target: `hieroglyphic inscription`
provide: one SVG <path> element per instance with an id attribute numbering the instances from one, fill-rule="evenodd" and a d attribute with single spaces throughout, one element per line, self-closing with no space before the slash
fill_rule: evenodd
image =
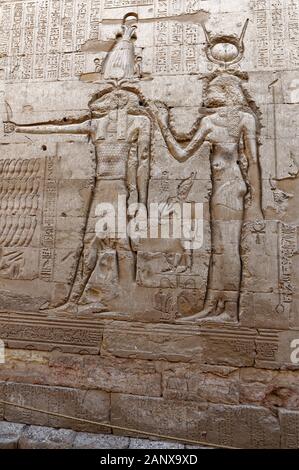
<path id="1" fill-rule="evenodd" d="M 266 341 L 262 340 L 257 340 L 256 343 L 257 359 L 262 360 L 271 361 L 275 361 L 276 357 L 276 353 L 278 349 L 278 345 L 277 342 Z"/>
<path id="2" fill-rule="evenodd" d="M 257 48 L 256 49 L 256 66 L 259 68 L 269 68 L 282 69 L 286 67 L 296 68 L 299 64 L 299 40 L 298 36 L 299 18 L 299 5 L 297 0 L 256 0 L 254 4 L 255 15 L 256 39 Z"/>
<path id="3" fill-rule="evenodd" d="M 193 13 L 200 10 L 206 2 L 205 0 L 156 0 L 155 5 L 156 3 L 155 10 L 155 16 L 158 17 L 177 15 L 185 13 Z"/>
<path id="4" fill-rule="evenodd" d="M 298 448 L 299 444 L 299 413 L 296 411 L 281 409 L 279 413 L 280 420 L 282 432 L 282 448 L 287 449 Z"/>
<path id="5" fill-rule="evenodd" d="M 75 408 L 77 412 L 76 416 L 83 418 L 96 419 L 100 422 L 107 420 L 109 409 L 108 405 L 109 397 L 108 393 L 100 391 L 82 391 L 72 388 L 39 386 L 7 382 L 5 385 L 5 391 L 8 401 L 17 401 L 21 395 L 21 403 L 30 407 L 34 406 L 47 411 L 55 412 L 62 415 L 70 415 Z M 15 407 L 11 407 L 7 406 L 5 412 L 6 418 L 13 421 L 19 417 L 20 422 L 57 427 L 74 427 L 71 421 L 66 418 L 51 416 L 26 409 L 21 412 L 16 411 Z M 90 425 L 88 429 L 85 424 L 79 423 L 77 429 L 80 430 L 89 430 L 94 433 L 100 426 Z"/>
<path id="6" fill-rule="evenodd" d="M 155 23 L 154 36 L 154 42 L 155 46 L 154 55 L 154 72 L 158 74 L 172 74 L 196 72 L 199 70 L 199 59 L 200 49 L 198 45 L 200 41 L 200 25 L 198 24 L 175 22 L 177 21 L 162 20 L 162 18 L 178 15 L 185 13 L 193 13 L 200 9 L 201 1 L 194 1 L 182 0 L 178 2 L 170 0 L 157 0 L 156 5 L 156 15 L 160 20 Z"/>
<path id="7" fill-rule="evenodd" d="M 290 64 L 295 64 L 293 65 L 297 67 L 299 64 L 299 39 L 298 35 L 299 19 L 299 5 L 297 0 L 288 0 L 287 5 L 287 36 L 288 42 L 289 60 Z"/>
<path id="8" fill-rule="evenodd" d="M 132 6 L 139 6 L 152 5 L 154 2 L 154 0 L 104 0 L 104 8 L 110 9 L 111 8 L 127 7 Z"/>
<path id="9" fill-rule="evenodd" d="M 291 303 L 293 298 L 294 287 L 292 283 L 292 275 L 293 271 L 292 262 L 292 258 L 297 248 L 297 230 L 295 226 L 293 226 L 281 223 L 280 226 L 280 278 L 279 283 L 280 287 L 281 301 L 284 303 Z"/>
<path id="10" fill-rule="evenodd" d="M 176 22 L 158 21 L 155 25 L 155 30 L 154 34 L 155 44 L 154 67 L 155 73 L 163 74 L 168 73 L 188 73 L 198 71 L 199 63 L 199 49 L 198 45 L 200 36 L 199 25 L 189 24 L 183 24 Z"/>
<path id="11" fill-rule="evenodd" d="M 85 54 L 81 52 L 81 46 L 89 39 L 98 39 L 101 5 L 101 0 L 25 0 L 13 2 L 6 1 L 0 4 L 0 54 L 5 55 L 6 79 L 17 81 L 30 80 L 42 80 L 71 79 L 81 74 L 85 69 Z"/>
<path id="12" fill-rule="evenodd" d="M 57 188 L 56 162 L 55 158 L 51 157 L 47 158 L 46 165 L 44 189 L 44 201 L 43 216 L 41 230 L 40 250 L 39 275 L 40 278 L 46 281 L 51 281 L 53 278 L 55 255 L 55 243 L 56 221 Z"/>

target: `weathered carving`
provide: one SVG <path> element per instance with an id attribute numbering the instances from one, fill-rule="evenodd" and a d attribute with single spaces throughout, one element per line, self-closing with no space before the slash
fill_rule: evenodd
<path id="1" fill-rule="evenodd" d="M 299 7 L 297 2 L 293 0 L 287 1 L 281 0 L 278 2 L 272 2 L 268 0 L 255 0 L 252 4 L 254 18 L 257 46 L 255 51 L 256 57 L 256 67 L 263 70 L 271 69 L 278 70 L 287 67 L 295 68 L 298 67 L 298 38 L 295 32 L 298 26 Z"/>
<path id="2" fill-rule="evenodd" d="M 4 247 L 21 247 L 28 246 L 32 239 L 37 223 L 37 213 L 39 202 L 40 174 L 39 176 L 40 164 L 39 159 L 25 160 L 2 160 L 0 163 L 1 190 L 0 195 L 0 224 L 1 230 L 0 245 Z"/>
<path id="3" fill-rule="evenodd" d="M 273 191 L 273 198 L 275 205 L 275 209 L 276 209 L 278 213 L 282 213 L 283 214 L 287 210 L 288 204 L 288 199 L 292 198 L 294 195 L 290 193 L 288 193 L 279 189 L 277 184 L 277 180 L 270 179 L 269 183 L 270 183 L 271 190 Z"/>
<path id="4" fill-rule="evenodd" d="M 286 304 L 292 303 L 292 299 L 294 290 L 294 286 L 292 284 L 292 258 L 294 254 L 297 249 L 297 232 L 296 227 L 283 224 L 279 224 L 279 241 L 280 245 L 279 256 L 279 283 L 280 303 L 276 308 L 283 311 Z"/>
<path id="5" fill-rule="evenodd" d="M 242 59 L 244 52 L 244 39 L 247 28 L 250 19 L 247 19 L 243 27 L 240 37 L 235 36 L 211 35 L 211 33 L 207 31 L 206 27 L 203 24 L 203 27 L 207 43 L 206 48 L 206 53 L 209 60 L 220 65 L 228 66 L 237 63 Z"/>
<path id="6" fill-rule="evenodd" d="M 138 16 L 132 13 L 128 13 L 123 20 L 121 37 L 113 49 L 108 55 L 103 65 L 103 75 L 105 79 L 115 79 L 119 80 L 124 79 L 132 79 L 135 74 L 135 55 L 134 46 L 132 41 L 137 38 L 135 32 L 137 25 L 132 23 L 129 19 L 130 17 L 138 20 Z"/>
<path id="7" fill-rule="evenodd" d="M 296 446 L 298 399 L 298 255 L 298 122 L 298 0 L 254 0 L 249 2 L 186 0 L 1 0 L 0 5 L 0 245 L 0 341 L 5 343 L 5 362 L 0 369 L 0 393 L 9 399 L 75 416 L 111 419 L 113 423 L 157 431 L 157 423 L 165 433 L 238 447 Z M 73 422 L 1 406 L 2 419 L 74 428 Z"/>
<path id="8" fill-rule="evenodd" d="M 40 159 L 5 159 L 0 161 L 0 259 L 0 274 L 2 278 L 13 279 L 20 279 L 33 276 L 26 272 L 25 264 L 29 262 L 24 249 L 30 246 L 34 237 L 38 223 L 42 189 L 42 171 Z"/>
<path id="9" fill-rule="evenodd" d="M 242 80 L 233 73 L 224 72 L 211 77 L 207 81 L 204 99 L 204 103 L 207 109 L 207 116 L 202 118 L 190 142 L 186 147 L 182 147 L 175 139 L 169 127 L 168 112 L 164 106 L 158 104 L 151 107 L 157 116 L 158 123 L 171 155 L 180 162 L 185 162 L 197 152 L 204 142 L 208 142 L 211 149 L 211 175 L 213 187 L 210 203 L 210 211 L 212 230 L 212 254 L 205 305 L 203 311 L 193 317 L 192 320 L 213 316 L 221 315 L 228 320 L 237 320 L 239 287 L 241 276 L 241 261 L 239 252 L 241 231 L 243 221 L 263 219 L 261 208 L 261 186 L 257 139 L 258 135 L 258 126 L 257 117 L 251 107 L 247 96 L 243 88 Z M 224 276 L 225 266 L 229 267 L 229 274 Z"/>
<path id="10" fill-rule="evenodd" d="M 71 291 L 67 300 L 67 304 L 62 306 L 63 310 L 77 311 L 79 301 L 87 307 L 82 307 L 84 311 L 92 304 L 93 311 L 107 310 L 102 302 L 118 295 L 118 271 L 123 269 L 118 265 L 122 262 L 132 264 L 129 269 L 130 281 L 134 282 L 135 271 L 133 247 L 126 233 L 127 227 L 118 227 L 118 235 L 122 229 L 125 233 L 116 236 L 112 234 L 103 222 L 101 226 L 101 219 L 107 215 L 105 210 L 98 211 L 97 205 L 103 202 L 114 206 L 117 215 L 119 201 L 124 200 L 125 210 L 128 204 L 137 203 L 147 204 L 147 190 L 149 174 L 149 159 L 151 135 L 151 123 L 143 104 L 143 98 L 138 89 L 128 85 L 118 84 L 118 80 L 130 79 L 134 78 L 134 49 L 131 37 L 136 26 L 127 26 L 126 21 L 131 14 L 125 16 L 123 24 L 124 36 L 110 53 L 104 66 L 104 77 L 117 81 L 112 85 L 108 85 L 89 101 L 90 118 L 84 117 L 76 123 L 68 123 L 66 118 L 62 123 L 52 123 L 22 126 L 7 122 L 6 132 L 12 131 L 30 134 L 84 134 L 90 137 L 95 147 L 96 161 L 95 173 L 81 253 L 79 255 Z M 52 178 L 53 171 L 51 162 L 48 161 L 46 181 L 46 204 L 51 205 L 46 209 L 47 239 L 43 244 L 41 277 L 46 280 L 52 280 L 52 260 L 55 225 L 55 182 Z M 115 251 L 128 252 L 128 256 L 115 258 Z M 103 232 L 96 233 L 96 222 Z M 99 300 L 101 290 L 104 298 Z M 97 291 L 97 302 L 93 297 Z M 45 304 L 44 308 L 51 307 Z M 96 221 L 96 215 L 100 220 Z"/>
<path id="11" fill-rule="evenodd" d="M 62 308 L 76 310 L 76 306 L 84 294 L 83 304 L 89 304 L 87 291 L 91 290 L 92 274 L 105 264 L 103 255 L 99 261 L 99 254 L 116 249 L 132 253 L 132 246 L 125 234 L 123 239 L 118 240 L 110 236 L 108 232 L 100 238 L 95 233 L 95 215 L 102 216 L 106 214 L 95 214 L 97 204 L 103 202 L 115 205 L 115 213 L 117 213 L 117 204 L 122 198 L 129 203 L 136 203 L 140 202 L 146 205 L 149 164 L 149 156 L 151 132 L 150 120 L 143 108 L 139 103 L 141 97 L 137 90 L 131 91 L 130 87 L 117 88 L 110 86 L 91 100 L 89 104 L 92 118 L 73 124 L 69 124 L 65 121 L 61 124 L 45 124 L 25 126 L 15 126 L 15 132 L 34 133 L 45 133 L 84 134 L 89 135 L 94 144 L 97 160 L 95 178 L 93 184 L 93 198 L 89 204 L 89 216 L 85 227 L 93 224 L 93 235 L 90 240 L 90 233 L 86 231 L 83 243 L 83 248 L 80 255 L 71 293 L 70 293 L 67 306 Z M 50 246 L 43 251 L 43 258 L 50 258 Z M 106 309 L 99 301 L 94 307 L 98 310 Z M 133 282 L 135 269 L 132 264 L 131 271 L 131 281 Z M 114 263 L 114 272 L 117 279 L 117 269 Z M 50 280 L 50 273 L 47 269 L 47 275 Z M 51 222 L 47 216 L 47 225 Z M 104 278 L 106 285 L 109 278 Z M 45 267 L 42 276 L 46 275 Z M 51 244 L 49 238 L 47 245 Z M 52 184 L 48 178 L 48 184 Z"/>
<path id="12" fill-rule="evenodd" d="M 99 20 L 101 8 L 101 0 L 44 0 L 40 1 L 32 0 L 26 0 L 22 2 L 3 1 L 1 5 L 1 16 L 0 25 L 1 37 L 0 52 L 5 54 L 6 74 L 7 79 L 17 81 L 44 80 L 68 80 L 73 79 L 85 71 L 86 61 L 85 54 L 80 50 L 85 41 L 97 39 L 99 32 Z"/>

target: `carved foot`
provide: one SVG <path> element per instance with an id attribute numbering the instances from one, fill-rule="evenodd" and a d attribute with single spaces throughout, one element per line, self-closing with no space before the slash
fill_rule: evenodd
<path id="1" fill-rule="evenodd" d="M 41 311 L 48 310 L 52 308 L 50 303 L 48 302 L 46 302 L 40 306 L 39 309 Z"/>
<path id="2" fill-rule="evenodd" d="M 76 304 L 72 302 L 68 302 L 63 304 L 53 304 L 50 302 L 46 302 L 38 309 L 41 311 L 48 311 L 61 312 L 65 312 L 76 313 L 77 304 L 76 306 Z"/>
<path id="3" fill-rule="evenodd" d="M 105 305 L 100 302 L 96 302 L 92 303 L 84 305 L 79 305 L 78 308 L 77 313 L 80 314 L 88 314 L 106 312 L 109 310 Z"/>
<path id="4" fill-rule="evenodd" d="M 237 309 L 238 305 L 237 302 L 223 302 L 223 300 L 217 302 L 211 300 L 206 305 L 203 310 L 191 316 L 179 320 L 175 323 L 191 324 L 189 323 L 201 324 L 212 321 L 215 322 L 237 322 Z"/>
<path id="5" fill-rule="evenodd" d="M 55 312 L 60 313 L 64 313 L 62 312 L 76 314 L 78 313 L 78 306 L 76 303 L 72 302 L 68 302 L 64 304 L 56 308 L 55 307 Z"/>
<path id="6" fill-rule="evenodd" d="M 205 309 L 200 312 L 188 317 L 186 317 L 182 319 L 177 320 L 176 323 L 183 323 L 187 324 L 194 323 L 200 323 L 208 320 L 211 318 L 210 313 L 207 309 Z"/>
<path id="7" fill-rule="evenodd" d="M 54 306 L 49 303 L 43 304 L 40 308 L 40 310 L 48 311 L 52 313 L 68 313 L 75 314 L 96 313 L 105 312 L 109 310 L 105 305 L 100 302 L 93 302 L 88 304 L 80 303 L 79 305 L 75 302 L 70 301 L 59 306 Z"/>
<path id="8" fill-rule="evenodd" d="M 234 322 L 236 321 L 229 313 L 225 312 L 219 315 L 206 315 L 206 312 L 203 311 L 198 314 L 193 315 L 180 320 L 176 321 L 176 323 L 185 324 L 202 324 L 210 322 L 215 322 L 219 323 L 228 322 Z M 205 316 L 203 317 L 202 315 L 204 312 Z"/>

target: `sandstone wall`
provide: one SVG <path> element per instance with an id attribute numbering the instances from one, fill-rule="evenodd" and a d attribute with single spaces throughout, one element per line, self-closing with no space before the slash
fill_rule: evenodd
<path id="1" fill-rule="evenodd" d="M 299 273 L 298 230 L 299 143 L 298 126 L 299 100 L 299 0 L 0 0 L 0 338 L 5 344 L 6 361 L 0 365 L 0 391 L 5 400 L 64 414 L 147 431 L 237 447 L 299 447 L 299 383 L 298 379 L 299 313 L 298 281 Z M 0 404 L 0 417 L 8 421 L 104 433 L 102 428 Z M 160 237 L 166 222 L 182 215 L 188 206 L 191 215 L 183 220 L 183 227 L 198 227 L 197 238 L 185 229 L 181 236 Z M 118 236 L 106 222 L 105 202 L 117 209 Z M 131 203 L 142 203 L 145 210 L 129 212 Z M 158 222 L 150 211 L 154 203 L 159 204 Z M 130 238 L 122 236 L 129 221 L 133 230 Z M 144 223 L 151 221 L 154 232 L 145 234 Z"/>

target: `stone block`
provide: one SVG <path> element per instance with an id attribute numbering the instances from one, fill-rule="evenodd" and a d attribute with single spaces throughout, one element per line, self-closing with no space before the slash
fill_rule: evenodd
<path id="1" fill-rule="evenodd" d="M 117 436 L 111 435 L 101 435 L 89 433 L 85 433 L 79 432 L 77 434 L 73 444 L 73 448 L 78 449 L 125 449 L 129 448 L 130 439 L 126 437 Z"/>
<path id="2" fill-rule="evenodd" d="M 294 410 L 287 410 L 283 408 L 279 410 L 279 416 L 281 428 L 281 447 L 284 449 L 299 449 L 299 412 Z"/>
<path id="3" fill-rule="evenodd" d="M 31 426 L 24 430 L 19 441 L 19 449 L 71 449 L 76 435 L 74 431 L 67 429 L 53 429 L 49 427 Z"/>
<path id="4" fill-rule="evenodd" d="M 46 412 L 42 413 L 36 411 L 24 409 L 9 405 L 5 405 L 4 414 L 5 419 L 9 421 L 15 421 L 42 426 L 49 426 L 57 428 L 69 428 L 80 431 L 101 432 L 109 432 L 109 428 L 104 428 L 98 425 L 81 422 L 69 418 L 50 415 L 47 412 L 51 412 L 76 418 L 80 418 L 97 422 L 109 423 L 110 402 L 110 398 L 108 393 L 102 391 L 92 390 L 83 391 L 73 388 L 55 387 L 51 387 L 27 384 L 9 383 L 5 384 L 5 395 L 6 401 L 38 409 Z"/>
<path id="5" fill-rule="evenodd" d="M 278 419 L 267 408 L 254 406 L 238 405 L 233 406 L 224 405 L 201 404 L 194 402 L 171 400 L 166 400 L 159 398 L 148 398 L 117 394 L 112 394 L 112 401 L 111 416 L 112 424 L 119 425 L 134 429 L 166 435 L 199 441 L 200 446 L 206 443 L 222 446 L 229 446 L 237 448 L 280 448 L 280 429 Z"/>
<path id="6" fill-rule="evenodd" d="M 20 439 L 24 430 L 26 426 L 24 424 L 8 423 L 10 422 L 0 421 L 0 449 L 15 449 L 19 447 Z"/>

